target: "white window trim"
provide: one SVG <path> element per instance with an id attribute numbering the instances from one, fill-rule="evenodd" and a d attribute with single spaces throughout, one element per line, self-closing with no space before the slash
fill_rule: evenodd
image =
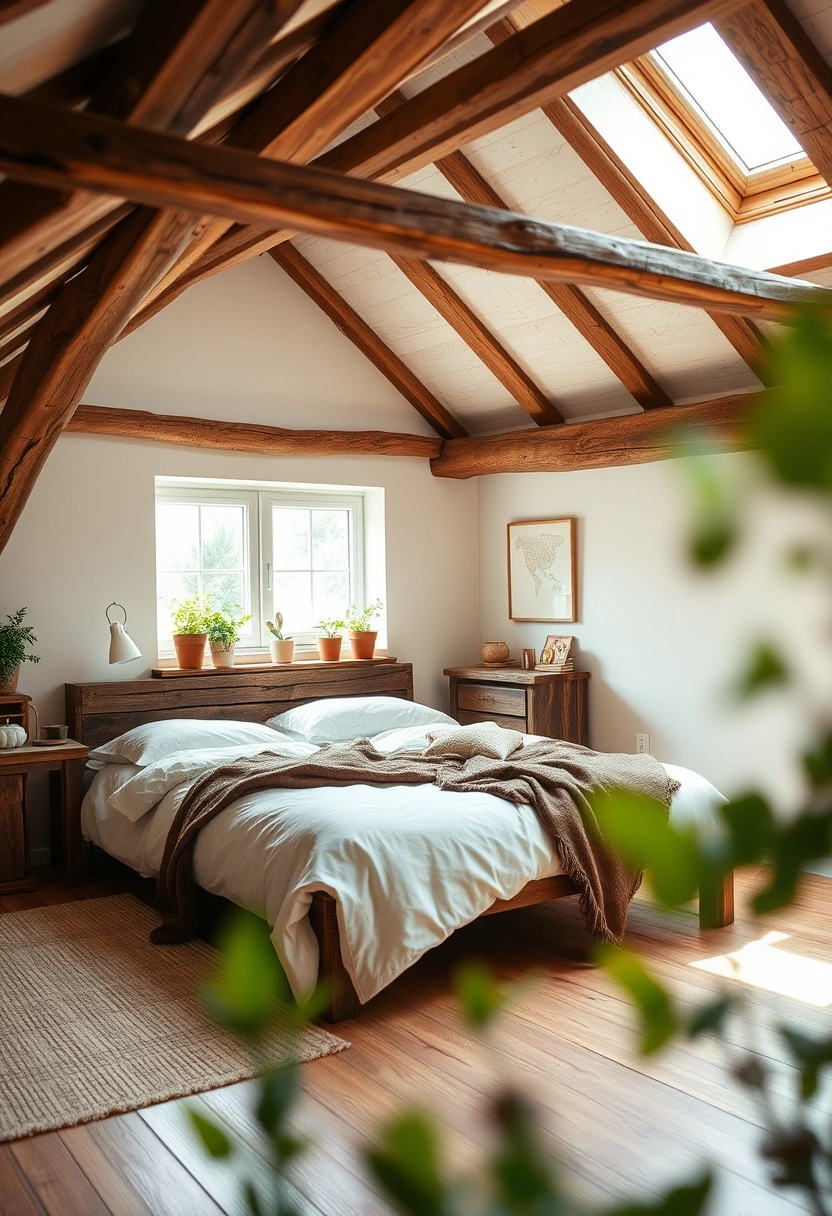
<path id="1" fill-rule="evenodd" d="M 362 606 L 366 599 L 365 574 L 365 517 L 363 492 L 347 493 L 343 490 L 301 486 L 296 487 L 239 485 L 187 479 L 156 478 L 155 503 L 178 502 L 191 503 L 218 502 L 245 507 L 248 534 L 247 565 L 249 603 L 243 610 L 251 613 L 252 638 L 236 644 L 239 658 L 251 660 L 269 652 L 269 636 L 265 623 L 273 613 L 271 597 L 272 504 L 307 508 L 341 508 L 350 511 L 350 583 L 349 602 Z M 316 631 L 311 630 L 295 635 L 296 649 L 316 654 Z M 174 658 L 172 638 L 157 637 L 159 659 Z"/>

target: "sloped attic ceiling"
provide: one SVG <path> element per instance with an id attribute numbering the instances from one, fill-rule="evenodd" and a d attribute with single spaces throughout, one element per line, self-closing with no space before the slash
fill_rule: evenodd
<path id="1" fill-rule="evenodd" d="M 614 417 L 759 389 L 764 335 L 774 324 L 599 288 L 548 283 L 452 263 L 416 263 L 342 241 L 298 235 L 292 238 L 294 277 L 443 435 L 484 434 Z M 613 70 L 472 139 L 459 138 L 455 151 L 396 180 L 396 184 L 442 199 L 480 202 L 618 237 L 669 245 L 758 270 L 773 269 L 832 286 L 832 200 L 825 194 L 791 210 L 782 200 L 770 212 L 747 221 L 730 214 L 683 147 L 646 111 Z M 130 48 L 159 0 L 18 0 L 1 19 L 0 90 L 74 108 L 86 104 L 122 48 Z M 423 59 L 401 40 L 398 54 L 412 56 L 398 73 L 383 63 L 389 85 L 354 90 L 373 107 L 349 114 L 350 90 L 339 85 L 343 120 L 318 124 L 327 134 L 313 152 L 309 131 L 301 161 L 339 147 L 403 102 L 421 95 L 505 41 L 568 3 L 602 11 L 603 0 L 491 0 L 487 5 L 471 3 L 450 37 L 447 29 Z M 294 66 L 301 65 L 362 6 L 359 0 L 287 0 L 282 11 L 293 15 L 236 62 L 236 75 L 212 96 L 204 80 L 193 86 L 207 102 L 198 116 L 191 96 L 188 122 L 133 117 L 123 102 L 122 117 L 204 139 L 234 142 L 262 101 L 278 97 Z M 85 228 L 30 238 L 28 262 L 20 252 L 20 186 L 0 183 L 0 401 L 7 396 L 29 339 L 60 287 L 86 266 L 115 221 L 131 211 L 128 204 Z M 211 221 L 196 227 L 178 260 L 145 295 L 121 334 L 131 332 L 192 284 L 249 256 L 261 256 L 277 240 L 237 223 Z M 832 0 L 755 0 L 734 6 L 738 20 L 754 31 L 763 16 L 795 27 L 824 72 L 832 59 Z M 234 43 L 230 33 L 210 71 L 228 70 Z M 715 0 L 698 8 L 724 21 L 732 5 Z M 248 0 L 241 8 L 261 22 L 267 6 Z M 290 254 L 285 244 L 268 266 L 276 276 Z M 832 129 L 818 133 L 832 166 Z M 267 141 L 257 149 L 281 159 L 280 145 Z M 771 93 L 762 52 L 758 82 Z M 297 428 L 304 420 L 287 416 L 274 421 Z M 3 273 L 4 253 L 18 259 Z M 37 208 L 25 220 L 37 227 Z M 389 11 L 407 10 L 403 0 Z"/>

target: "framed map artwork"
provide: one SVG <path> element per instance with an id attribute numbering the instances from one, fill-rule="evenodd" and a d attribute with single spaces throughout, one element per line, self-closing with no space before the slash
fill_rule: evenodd
<path id="1" fill-rule="evenodd" d="M 574 517 L 550 520 L 521 521 L 508 524 L 508 566 L 509 618 L 516 621 L 572 622 L 577 621 L 577 563 Z"/>

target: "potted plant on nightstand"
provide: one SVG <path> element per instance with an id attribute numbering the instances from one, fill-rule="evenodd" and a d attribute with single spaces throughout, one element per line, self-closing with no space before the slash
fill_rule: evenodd
<path id="1" fill-rule="evenodd" d="M 315 627 L 321 630 L 324 636 L 317 638 L 320 659 L 326 661 L 335 661 L 340 659 L 342 640 L 342 631 L 346 626 L 346 622 L 340 618 L 326 621 L 320 621 Z"/>
<path id="2" fill-rule="evenodd" d="M 173 642 L 179 667 L 188 670 L 197 670 L 203 667 L 207 637 L 207 623 L 211 613 L 210 603 L 208 599 L 195 595 L 180 602 L 172 601 L 172 622 Z"/>
<path id="3" fill-rule="evenodd" d="M 284 636 L 282 631 L 284 619 L 282 613 L 276 612 L 274 621 L 267 621 L 266 625 L 272 636 L 269 642 L 271 659 L 272 663 L 289 663 L 293 662 L 294 646 L 294 638 Z"/>
<path id="4" fill-rule="evenodd" d="M 226 612 L 218 610 L 210 613 L 206 618 L 205 625 L 214 668 L 226 668 L 234 666 L 235 646 L 239 638 L 239 628 L 251 619 L 250 615 L 235 617 Z"/>
<path id="5" fill-rule="evenodd" d="M 359 612 L 357 605 L 351 605 L 347 613 L 347 622 L 350 632 L 350 643 L 353 659 L 369 659 L 373 658 L 377 636 L 377 630 L 372 630 L 372 620 L 381 614 L 383 607 L 382 601 L 378 599 L 373 603 Z"/>
<path id="6" fill-rule="evenodd" d="M 0 693 L 14 693 L 17 688 L 20 667 L 23 662 L 40 662 L 39 657 L 27 652 L 27 648 L 38 641 L 31 627 L 22 623 L 27 611 L 25 607 L 7 616 L 7 624 L 0 625 Z"/>

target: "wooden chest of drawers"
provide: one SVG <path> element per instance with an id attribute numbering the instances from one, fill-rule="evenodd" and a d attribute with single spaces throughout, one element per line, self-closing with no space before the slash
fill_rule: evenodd
<path id="1" fill-rule="evenodd" d="M 588 688 L 589 672 L 579 671 L 555 674 L 523 670 L 519 667 L 499 668 L 478 666 L 445 669 L 450 681 L 450 715 L 464 725 L 489 720 L 511 729 L 588 745 Z"/>

